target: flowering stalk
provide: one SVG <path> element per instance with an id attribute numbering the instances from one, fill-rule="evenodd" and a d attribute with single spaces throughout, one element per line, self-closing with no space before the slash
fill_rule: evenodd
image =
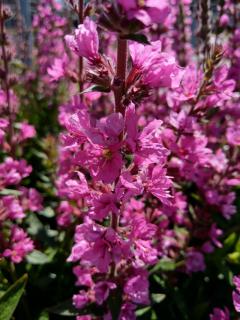
<path id="1" fill-rule="evenodd" d="M 80 55 L 79 60 L 79 68 L 78 73 L 79 91 L 82 92 L 83 90 L 83 59 Z M 79 23 L 81 24 L 83 23 L 84 5 L 84 0 L 79 0 L 78 3 L 78 15 Z"/>
<path id="2" fill-rule="evenodd" d="M 4 84 L 6 94 L 7 106 L 7 110 L 9 121 L 9 144 L 11 148 L 11 154 L 14 154 L 14 150 L 15 148 L 13 143 L 14 129 L 13 125 L 14 121 L 14 115 L 11 108 L 9 80 L 9 67 L 8 62 L 9 60 L 7 56 L 6 47 L 5 48 L 7 37 L 6 39 L 6 34 L 4 28 L 4 23 L 7 17 L 6 15 L 7 13 L 4 14 L 3 1 L 4 0 L 0 0 L 0 40 L 2 52 L 3 70 L 2 80 Z"/>

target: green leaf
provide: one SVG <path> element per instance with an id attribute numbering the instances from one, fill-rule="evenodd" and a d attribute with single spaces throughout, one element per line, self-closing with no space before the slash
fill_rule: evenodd
<path id="1" fill-rule="evenodd" d="M 138 310 L 134 313 L 136 313 L 136 316 L 142 316 L 151 310 L 151 307 L 149 306 Z"/>
<path id="2" fill-rule="evenodd" d="M 229 254 L 228 254 L 227 258 L 230 263 L 236 264 L 240 264 L 240 252 L 234 252 Z"/>
<path id="3" fill-rule="evenodd" d="M 62 316 L 75 316 L 79 314 L 78 310 L 76 310 L 72 304 L 72 299 L 70 299 L 68 300 L 63 302 L 58 304 L 58 305 L 48 308 L 48 312 Z"/>
<path id="4" fill-rule="evenodd" d="M 22 192 L 17 190 L 9 189 L 6 188 L 0 191 L 0 195 L 6 196 L 9 195 L 18 196 L 22 194 Z"/>
<path id="5" fill-rule="evenodd" d="M 110 89 L 108 88 L 106 88 L 100 85 L 92 85 L 81 92 L 79 93 L 80 95 L 91 92 L 110 92 Z"/>
<path id="6" fill-rule="evenodd" d="M 224 247 L 230 248 L 235 244 L 237 237 L 236 233 L 234 232 L 230 234 L 224 241 Z"/>
<path id="7" fill-rule="evenodd" d="M 151 320 L 158 320 L 158 317 L 155 311 L 153 310 L 152 309 L 151 316 Z"/>
<path id="8" fill-rule="evenodd" d="M 10 320 L 24 292 L 24 290 L 27 280 L 27 275 L 25 274 L 19 279 L 11 286 L 9 288 L 5 293 L 0 299 L 0 320 Z"/>
<path id="9" fill-rule="evenodd" d="M 121 38 L 126 39 L 136 41 L 136 42 L 149 45 L 151 44 L 148 39 L 144 34 L 129 34 Z"/>
<path id="10" fill-rule="evenodd" d="M 46 207 L 45 209 L 39 212 L 39 214 L 45 217 L 50 218 L 54 217 L 55 215 L 55 214 L 54 210 L 50 207 Z"/>
<path id="11" fill-rule="evenodd" d="M 157 293 L 153 293 L 151 296 L 152 300 L 156 303 L 160 303 L 161 302 L 166 298 L 166 294 Z"/>
<path id="12" fill-rule="evenodd" d="M 164 288 L 166 287 L 165 281 L 162 279 L 157 275 L 153 275 L 153 279 L 160 285 Z"/>
<path id="13" fill-rule="evenodd" d="M 50 258 L 45 254 L 40 251 L 36 250 L 35 250 L 31 252 L 31 253 L 27 255 L 26 259 L 28 263 L 35 265 L 42 265 L 50 262 Z"/>
<path id="14" fill-rule="evenodd" d="M 42 312 L 38 318 L 38 320 L 49 320 L 49 314 L 45 311 L 43 312 Z"/>
<path id="15" fill-rule="evenodd" d="M 176 269 L 176 263 L 173 261 L 169 259 L 162 259 L 150 270 L 150 274 L 152 274 L 153 273 L 161 270 L 162 271 L 172 271 Z"/>
<path id="16" fill-rule="evenodd" d="M 43 229 L 43 225 L 41 221 L 40 221 L 36 215 L 30 215 L 27 217 L 27 221 L 29 225 L 28 230 L 27 228 L 28 234 L 35 236 Z"/>

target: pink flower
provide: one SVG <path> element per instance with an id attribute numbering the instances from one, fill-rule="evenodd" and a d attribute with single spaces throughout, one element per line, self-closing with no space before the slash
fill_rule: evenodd
<path id="1" fill-rule="evenodd" d="M 135 304 L 128 302 L 127 302 L 122 305 L 120 319 L 123 320 L 136 320 L 136 313 L 135 315 L 136 306 Z"/>
<path id="2" fill-rule="evenodd" d="M 3 196 L 1 200 L 0 199 L 0 203 L 4 209 L 4 210 L 6 213 L 6 217 L 11 220 L 20 219 L 24 218 L 25 216 L 23 209 L 18 199 L 13 196 Z M 1 221 L 1 217 L 0 219 Z"/>
<path id="3" fill-rule="evenodd" d="M 78 316 L 77 315 L 76 320 L 91 320 L 92 319 L 91 315 L 80 315 L 82 316 Z"/>
<path id="4" fill-rule="evenodd" d="M 168 189 L 171 187 L 172 183 L 169 176 L 167 176 L 166 169 L 161 165 L 155 165 L 157 166 L 149 167 L 147 171 L 147 176 L 145 172 L 144 175 L 144 179 L 147 191 L 151 193 L 156 197 L 163 203 L 167 205 L 171 204 L 170 200 L 169 200 L 171 197 L 170 192 Z"/>
<path id="5" fill-rule="evenodd" d="M 19 184 L 22 179 L 26 177 L 31 173 L 32 169 L 32 167 L 28 165 L 26 161 L 22 159 L 23 160 L 15 160 L 11 157 L 7 157 L 4 162 L 0 164 L 0 186 L 4 186 L 13 185 Z"/>
<path id="6" fill-rule="evenodd" d="M 186 268 L 187 272 L 191 273 L 194 272 L 204 271 L 206 267 L 205 264 L 204 257 L 202 253 L 195 250 L 191 250 L 187 253 Z"/>
<path id="7" fill-rule="evenodd" d="M 69 199 L 74 199 L 76 200 L 80 198 L 78 197 L 83 197 L 87 195 L 89 192 L 88 185 L 85 177 L 83 173 L 76 171 L 74 175 L 70 176 L 66 175 L 62 176 L 60 180 L 58 182 L 60 187 L 59 192 L 61 196 L 68 196 Z"/>
<path id="8" fill-rule="evenodd" d="M 233 282 L 236 287 L 237 290 L 240 294 L 240 276 L 234 276 L 233 278 Z"/>
<path id="9" fill-rule="evenodd" d="M 136 275 L 134 275 L 127 280 L 127 282 L 124 287 L 124 292 L 127 296 L 130 301 L 137 304 L 148 304 L 149 302 L 149 294 L 148 289 L 149 291 L 149 286 L 147 276 L 147 272 L 144 270 L 138 272 L 136 272 Z"/>
<path id="10" fill-rule="evenodd" d="M 79 151 L 76 155 L 76 163 L 88 168 L 92 176 L 97 180 L 101 180 L 105 183 L 112 183 L 119 176 L 122 166 L 122 156 L 120 150 L 121 145 L 120 136 L 123 130 L 124 123 L 122 115 L 119 113 L 114 113 L 98 121 L 97 121 L 94 126 L 89 116 L 85 110 L 76 114 L 69 120 L 69 124 L 67 126 L 68 130 L 76 136 L 76 138 L 87 141 L 88 143 L 83 151 Z"/>
<path id="11" fill-rule="evenodd" d="M 5 138 L 6 132 L 6 130 L 9 124 L 9 121 L 3 118 L 0 118 L 0 144 L 3 144 Z"/>
<path id="12" fill-rule="evenodd" d="M 215 308 L 214 307 L 213 312 L 210 316 L 210 320 L 230 320 L 230 315 L 229 311 L 225 306 L 225 309 L 223 310 L 219 308 Z"/>
<path id="13" fill-rule="evenodd" d="M 111 213 L 113 213 L 118 214 L 119 210 L 117 206 L 117 200 L 115 195 L 113 194 L 107 193 L 94 198 L 93 201 L 93 213 L 91 214 L 92 218 L 94 218 L 97 220 L 101 221 Z"/>
<path id="14" fill-rule="evenodd" d="M 129 147 L 133 153 L 134 157 L 134 161 L 139 167 L 146 166 L 153 163 L 163 163 L 166 159 L 169 152 L 163 145 L 161 142 L 161 137 L 160 135 L 162 127 L 162 120 L 154 120 L 148 123 L 140 133 L 138 132 L 137 127 L 137 117 L 135 112 L 135 108 L 134 104 L 130 104 L 126 110 L 125 118 L 126 138 L 126 142 Z"/>
<path id="15" fill-rule="evenodd" d="M 233 282 L 236 287 L 236 291 L 233 291 L 232 295 L 233 301 L 234 306 L 236 311 L 239 312 L 240 312 L 240 276 L 234 276 L 233 278 Z"/>
<path id="16" fill-rule="evenodd" d="M 212 224 L 212 225 L 209 233 L 211 241 L 212 241 L 215 246 L 221 248 L 222 246 L 221 242 L 218 240 L 218 236 L 219 238 L 223 233 L 221 229 L 218 229 L 216 223 Z"/>
<path id="17" fill-rule="evenodd" d="M 91 272 L 90 272 L 87 270 L 85 270 L 79 266 L 75 266 L 73 269 L 73 271 L 77 279 L 76 285 L 79 286 L 85 286 L 90 287 L 94 284 L 93 283 Z"/>
<path id="18" fill-rule="evenodd" d="M 230 145 L 236 146 L 240 146 L 240 121 L 238 121 L 238 122 L 230 124 L 230 125 L 227 129 L 227 135 L 226 133 L 227 140 Z"/>
<path id="19" fill-rule="evenodd" d="M 25 122 L 21 123 L 19 125 L 20 132 L 19 130 L 18 138 L 19 142 L 21 142 L 27 139 L 32 138 L 36 136 L 36 131 L 34 127 Z"/>
<path id="20" fill-rule="evenodd" d="M 141 6 L 139 3 L 139 1 L 135 0 L 118 0 L 118 3 L 123 7 L 127 14 L 128 19 L 130 20 L 135 18 L 141 22 L 146 26 L 147 26 L 153 23 L 164 23 L 164 22 L 168 16 L 171 10 L 169 5 L 167 1 L 165 0 L 157 1 L 159 0 L 145 0 Z"/>
<path id="21" fill-rule="evenodd" d="M 174 99 L 181 101 L 187 101 L 193 99 L 195 99 L 198 93 L 199 87 L 200 87 L 203 76 L 202 72 L 196 69 L 196 65 L 191 64 L 190 65 L 186 67 L 181 81 L 180 86 L 170 93 L 170 96 Z"/>
<path id="22" fill-rule="evenodd" d="M 110 291 L 116 288 L 116 284 L 108 281 L 100 281 L 94 286 L 95 296 L 95 297 L 97 304 L 102 305 L 104 301 L 108 298 Z"/>
<path id="23" fill-rule="evenodd" d="M 240 294 L 235 291 L 234 290 L 232 294 L 233 302 L 234 306 L 236 311 L 239 312 L 240 312 Z"/>
<path id="24" fill-rule="evenodd" d="M 89 298 L 87 293 L 85 292 L 87 291 L 82 290 L 78 292 L 80 293 L 73 296 L 73 304 L 77 309 L 81 309 L 89 302 Z"/>
<path id="25" fill-rule="evenodd" d="M 95 23 L 87 17 L 86 19 L 85 17 L 84 23 L 79 25 L 77 29 L 75 31 L 74 35 L 69 35 L 65 36 L 65 39 L 67 44 L 70 48 L 72 50 L 78 55 L 86 58 L 91 61 L 97 60 L 99 57 L 98 50 L 99 46 L 99 42 L 97 30 L 97 27 Z"/>
<path id="26" fill-rule="evenodd" d="M 179 87 L 181 81 L 184 74 L 184 70 L 178 66 L 174 57 L 168 53 L 161 52 L 161 41 L 157 41 L 148 46 L 133 42 L 129 47 L 131 56 L 133 63 L 133 67 L 139 70 L 139 72 L 142 76 L 143 82 L 150 87 L 155 88 L 164 87 L 171 88 L 175 88 Z"/>
<path id="27" fill-rule="evenodd" d="M 63 227 L 67 227 L 71 224 L 72 220 L 73 207 L 70 205 L 68 201 L 61 201 L 59 206 L 57 209 L 58 214 L 57 218 L 57 222 L 59 226 Z"/>
<path id="28" fill-rule="evenodd" d="M 37 211 L 41 211 L 43 208 L 42 203 L 43 199 L 41 195 L 36 189 L 32 188 L 26 189 L 28 188 L 22 187 L 20 187 L 20 191 L 22 192 L 21 199 L 22 204 L 24 208 L 24 210 L 29 210 L 34 212 Z"/>
<path id="29" fill-rule="evenodd" d="M 99 239 L 98 241 L 94 243 L 92 247 L 86 251 L 85 252 L 82 257 L 82 260 L 85 261 L 89 262 L 92 266 L 96 266 L 100 272 L 106 273 L 108 271 L 111 260 L 112 262 L 111 251 L 111 247 L 109 243 L 103 239 Z"/>
<path id="30" fill-rule="evenodd" d="M 67 62 L 67 57 L 65 54 L 63 57 L 59 58 L 55 58 L 55 59 L 51 67 L 48 67 L 47 71 L 52 80 L 53 81 L 57 81 L 64 77 L 66 73 Z"/>
<path id="31" fill-rule="evenodd" d="M 10 246 L 8 249 L 4 250 L 3 255 L 5 257 L 10 258 L 13 263 L 20 263 L 24 259 L 27 254 L 31 252 L 34 248 L 33 242 L 22 229 L 16 226 L 15 226 L 11 228 Z"/>
<path id="32" fill-rule="evenodd" d="M 228 15 L 227 14 L 223 14 L 220 18 L 220 25 L 221 27 L 225 27 L 228 26 L 230 20 Z"/>

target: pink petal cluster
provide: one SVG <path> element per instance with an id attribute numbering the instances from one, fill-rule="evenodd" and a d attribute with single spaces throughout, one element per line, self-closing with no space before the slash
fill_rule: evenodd
<path id="1" fill-rule="evenodd" d="M 84 57 L 91 61 L 93 61 L 99 57 L 98 51 L 99 47 L 99 42 L 96 23 L 87 17 L 84 21 L 84 23 L 78 26 L 78 27 L 75 31 L 74 35 L 66 35 L 65 38 L 66 42 L 70 49 L 74 51 L 78 56 Z"/>
<path id="2" fill-rule="evenodd" d="M 234 290 L 232 294 L 233 302 L 235 309 L 238 312 L 240 312 L 240 277 L 238 276 L 234 276 L 233 281 L 234 284 L 236 288 L 236 290 Z"/>
<path id="3" fill-rule="evenodd" d="M 164 23 L 170 12 L 170 6 L 168 2 L 169 1 L 163 0 L 164 1 L 149 0 L 143 1 L 141 4 L 141 1 L 133 0 L 117 0 L 118 2 L 124 9 L 126 11 L 127 17 L 129 20 L 136 19 L 142 23 L 144 24 L 142 25 L 148 26 L 153 23 Z"/>

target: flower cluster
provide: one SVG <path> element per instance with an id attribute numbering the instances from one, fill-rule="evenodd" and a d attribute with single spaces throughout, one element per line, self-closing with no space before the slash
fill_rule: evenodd
<path id="1" fill-rule="evenodd" d="M 17 117 L 19 108 L 19 101 L 12 87 L 14 84 L 11 80 L 13 76 L 9 69 L 10 62 L 14 58 L 10 51 L 8 51 L 10 44 L 3 28 L 1 28 L 1 38 L 6 40 L 2 43 L 1 58 L 1 66 L 2 70 L 1 77 L 2 85 L 0 89 L 0 154 L 1 158 L 0 169 L 0 244 L 1 251 L 0 258 L 4 257 L 15 263 L 21 262 L 25 257 L 29 253 L 33 250 L 34 246 L 33 242 L 21 226 L 26 216 L 27 212 L 42 210 L 41 197 L 35 188 L 27 188 L 22 185 L 22 181 L 29 176 L 32 170 L 31 166 L 27 164 L 26 160 L 18 156 L 22 152 L 24 143 L 29 139 L 35 137 L 36 133 L 34 127 L 25 121 L 19 122 Z M 6 8 L 2 8 L 1 15 L 4 15 Z"/>
<path id="2" fill-rule="evenodd" d="M 80 310 L 93 303 L 102 306 L 105 319 L 112 319 L 111 298 L 121 295 L 120 319 L 135 319 L 136 306 L 150 304 L 148 273 L 160 260 L 179 264 L 176 272 L 188 275 L 206 270 L 206 257 L 222 246 L 221 238 L 223 233 L 218 221 L 229 220 L 236 212 L 234 187 L 239 185 L 239 114 L 235 107 L 240 102 L 237 93 L 237 80 L 232 71 L 234 60 L 230 66 L 224 63 L 230 57 L 218 44 L 212 47 L 203 68 L 199 67 L 189 53 L 194 51 L 189 41 L 190 35 L 190 2 L 186 1 L 182 4 L 176 0 L 171 9 L 167 2 L 145 1 L 117 1 L 116 7 L 108 7 L 109 19 L 107 28 L 120 33 L 118 40 L 118 58 L 115 59 L 113 35 L 109 35 L 108 48 L 102 47 L 97 26 L 90 17 L 86 17 L 72 35 L 65 36 L 67 46 L 80 59 L 86 59 L 88 63 L 83 79 L 88 86 L 87 92 L 93 88 L 110 94 L 92 93 L 73 97 L 71 101 L 60 107 L 59 121 L 66 131 L 60 136 L 58 194 L 62 199 L 58 209 L 58 223 L 62 228 L 76 224 L 74 244 L 68 261 L 76 264 L 74 271 L 80 291 L 73 297 L 74 306 Z M 147 44 L 129 41 L 129 64 L 125 64 L 119 59 L 127 59 L 127 35 L 121 35 L 123 27 L 117 29 L 118 21 L 111 25 L 110 20 L 113 8 L 118 16 L 122 14 L 120 21 L 129 20 L 129 30 L 134 19 L 141 23 L 142 27 L 164 22 L 170 31 L 157 37 L 153 26 L 148 32 L 152 40 Z M 229 319 L 229 311 L 215 308 L 210 319 Z M 179 20 L 186 35 L 178 48 L 176 39 L 179 35 L 176 25 Z M 102 13 L 100 23 L 106 26 L 106 15 Z M 110 96 L 111 91 L 115 98 L 115 103 Z M 85 315 L 86 319 L 90 319 L 91 315 Z"/>
<path id="3" fill-rule="evenodd" d="M 65 18 L 60 15 L 61 5 L 54 0 L 48 1 L 42 0 L 38 3 L 36 12 L 33 18 L 32 26 L 35 34 L 36 50 L 35 54 L 36 64 L 36 69 L 34 73 L 30 72 L 28 75 L 29 81 L 38 80 L 38 90 L 45 95 L 51 95 L 56 87 L 55 83 L 53 81 L 56 77 L 56 72 L 61 72 L 64 76 L 64 67 L 67 60 L 66 56 L 62 57 L 61 51 L 62 53 L 64 49 L 63 35 L 65 31 L 67 22 Z"/>

